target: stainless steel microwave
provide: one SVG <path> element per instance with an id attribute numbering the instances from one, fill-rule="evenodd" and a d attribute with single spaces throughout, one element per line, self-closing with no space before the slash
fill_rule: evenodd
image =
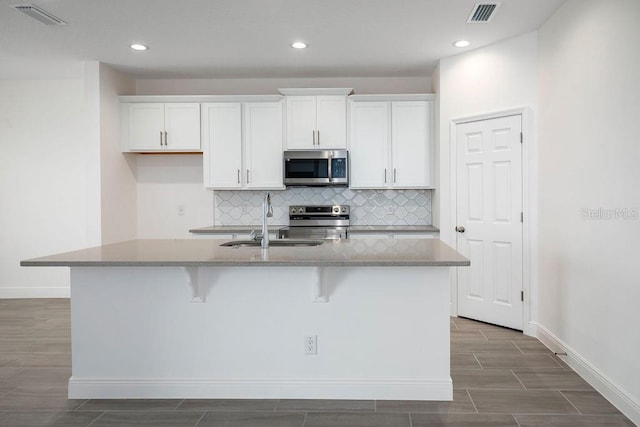
<path id="1" fill-rule="evenodd" d="M 349 180 L 349 171 L 348 150 L 288 150 L 284 152 L 284 184 L 287 186 L 348 186 Z"/>

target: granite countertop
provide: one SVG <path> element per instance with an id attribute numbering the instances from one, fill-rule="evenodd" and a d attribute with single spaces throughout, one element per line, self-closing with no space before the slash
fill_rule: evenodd
<path id="1" fill-rule="evenodd" d="M 352 225 L 348 228 L 350 233 L 373 233 L 382 232 L 405 233 L 438 233 L 439 229 L 431 225 L 389 225 L 385 226 L 379 225 Z"/>
<path id="2" fill-rule="evenodd" d="M 414 226 L 408 225 L 390 225 L 386 226 L 376 225 L 353 225 L 349 226 L 349 233 L 387 233 L 391 232 L 396 233 L 438 233 L 439 229 L 430 225 L 418 225 Z M 189 232 L 193 234 L 209 234 L 242 233 L 250 233 L 253 229 L 257 232 L 261 232 L 261 225 L 247 226 L 212 226 L 190 229 Z M 270 225 L 268 228 L 269 232 L 274 233 L 287 225 Z"/>
<path id="3" fill-rule="evenodd" d="M 154 267 L 177 266 L 393 266 L 400 267 L 423 266 L 468 266 L 470 261 L 438 239 L 366 239 L 326 241 L 321 245 L 313 247 L 271 247 L 264 251 L 258 247 L 248 247 L 236 248 L 219 246 L 228 239 L 186 239 L 182 240 L 134 240 L 22 261 L 20 266 L 118 267 L 130 267 L 145 266 Z"/>
<path id="4" fill-rule="evenodd" d="M 216 225 L 214 226 L 210 226 L 192 229 L 189 230 L 190 233 L 195 234 L 225 234 L 245 233 L 249 234 L 253 229 L 258 233 L 262 233 L 262 225 L 249 225 L 245 226 L 241 225 L 230 225 L 228 226 Z M 285 225 L 269 225 L 267 230 L 271 233 L 276 233 L 280 229 L 287 226 Z"/>

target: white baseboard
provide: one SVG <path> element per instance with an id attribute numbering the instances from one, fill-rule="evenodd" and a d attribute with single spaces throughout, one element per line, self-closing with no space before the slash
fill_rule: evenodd
<path id="1" fill-rule="evenodd" d="M 531 321 L 527 323 L 526 322 L 523 332 L 525 335 L 533 337 L 537 337 L 537 323 Z"/>
<path id="2" fill-rule="evenodd" d="M 542 325 L 536 323 L 537 338 L 552 351 L 559 353 L 566 353 L 566 356 L 558 356 L 626 416 L 636 424 L 640 426 L 640 402 L 636 401 L 623 389 L 616 383 L 568 345 Z"/>
<path id="3" fill-rule="evenodd" d="M 417 380 L 315 379 L 232 379 L 226 380 L 204 379 L 85 379 L 70 377 L 68 390 L 70 399 L 107 398 L 246 398 L 337 399 L 392 400 L 426 400 L 449 401 L 453 399 L 452 379 L 439 381 Z"/>
<path id="4" fill-rule="evenodd" d="M 8 288 L 0 287 L 0 299 L 36 298 L 70 298 L 70 291 L 69 287 L 22 287 Z"/>

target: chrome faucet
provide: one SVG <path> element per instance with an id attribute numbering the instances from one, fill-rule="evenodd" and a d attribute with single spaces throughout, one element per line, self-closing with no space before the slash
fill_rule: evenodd
<path id="1" fill-rule="evenodd" d="M 263 202 L 263 214 L 262 233 L 261 248 L 266 250 L 269 246 L 269 235 L 267 221 L 267 217 L 273 217 L 273 209 L 271 203 L 270 193 L 267 192 L 264 197 Z"/>

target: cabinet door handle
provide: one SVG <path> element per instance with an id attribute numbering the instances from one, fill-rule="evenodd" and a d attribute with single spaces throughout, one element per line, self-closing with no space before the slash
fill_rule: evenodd
<path id="1" fill-rule="evenodd" d="M 164 132 L 165 136 L 165 147 L 168 146 L 168 132 L 166 131 Z"/>
<path id="2" fill-rule="evenodd" d="M 237 169 L 237 183 L 240 184 L 240 169 Z"/>
<path id="3" fill-rule="evenodd" d="M 162 148 L 163 145 L 163 131 L 160 131 L 160 144 Z"/>
<path id="4" fill-rule="evenodd" d="M 385 167 L 384 172 L 384 182 L 386 185 L 387 181 L 387 170 Z"/>
<path id="5" fill-rule="evenodd" d="M 246 174 L 246 179 L 247 185 L 250 181 L 250 173 L 249 169 L 247 169 Z"/>
<path id="6" fill-rule="evenodd" d="M 319 130 L 315 131 L 317 132 L 317 144 L 319 148 L 320 145 L 320 134 Z"/>
<path id="7" fill-rule="evenodd" d="M 315 130 L 312 130 L 312 143 L 314 147 L 316 145 L 316 141 Z"/>
<path id="8" fill-rule="evenodd" d="M 397 181 L 397 171 L 395 167 L 394 169 L 394 173 L 393 182 L 396 183 Z"/>

